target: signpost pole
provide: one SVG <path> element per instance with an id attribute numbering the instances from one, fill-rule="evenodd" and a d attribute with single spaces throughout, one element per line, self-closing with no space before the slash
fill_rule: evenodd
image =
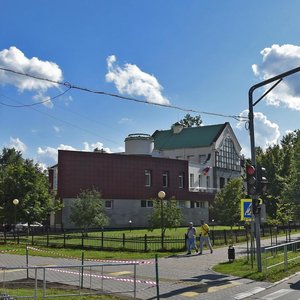
<path id="1" fill-rule="evenodd" d="M 300 67 L 297 67 L 286 72 L 278 75 L 274 77 L 270 78 L 252 86 L 248 91 L 249 111 L 249 131 L 250 137 L 251 159 L 252 165 L 256 167 L 256 151 L 255 147 L 254 124 L 254 118 L 253 107 L 257 104 L 274 88 L 283 80 L 283 78 L 291 75 L 295 73 L 300 71 Z M 260 212 L 255 214 L 256 243 L 257 251 L 257 262 L 258 272 L 262 272 L 261 256 L 260 239 Z M 278 81 L 274 85 L 265 92 L 258 100 L 253 103 L 253 94 L 256 89 L 266 85 L 273 82 Z M 252 195 L 253 201 L 257 200 L 258 195 Z"/>

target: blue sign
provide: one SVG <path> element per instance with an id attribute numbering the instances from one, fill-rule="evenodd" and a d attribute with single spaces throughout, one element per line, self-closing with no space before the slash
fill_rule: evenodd
<path id="1" fill-rule="evenodd" d="M 252 217 L 252 200 L 250 199 L 241 199 L 241 220 L 245 220 L 253 218 Z"/>
<path id="2" fill-rule="evenodd" d="M 251 218 L 252 216 L 252 201 L 250 202 L 244 202 L 244 218 Z"/>

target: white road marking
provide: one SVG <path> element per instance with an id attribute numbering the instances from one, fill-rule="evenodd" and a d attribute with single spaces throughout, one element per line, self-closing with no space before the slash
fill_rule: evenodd
<path id="1" fill-rule="evenodd" d="M 243 298 L 249 297 L 260 292 L 264 291 L 266 289 L 262 287 L 258 287 L 254 288 L 254 289 L 247 292 L 236 294 L 238 295 L 235 295 L 234 299 L 240 300 L 241 299 L 245 299 Z"/>
<path id="2" fill-rule="evenodd" d="M 288 294 L 292 292 L 292 290 L 288 289 L 283 289 L 279 290 L 275 292 L 265 296 L 260 299 L 269 300 L 273 300 Z"/>

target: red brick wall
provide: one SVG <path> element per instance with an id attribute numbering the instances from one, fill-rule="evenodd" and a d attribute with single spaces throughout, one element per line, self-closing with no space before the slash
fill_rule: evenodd
<path id="1" fill-rule="evenodd" d="M 187 161 L 146 156 L 115 154 L 111 154 L 95 152 L 84 152 L 59 150 L 58 161 L 58 195 L 62 198 L 75 198 L 81 189 L 87 189 L 94 186 L 101 192 L 104 199 L 143 199 L 156 198 L 159 190 L 165 190 L 167 199 L 173 196 L 178 200 L 211 200 L 214 195 L 199 193 L 192 193 L 188 191 L 188 163 Z M 152 170 L 152 187 L 145 187 L 145 172 L 146 168 Z M 165 171 L 169 171 L 169 187 L 163 189 L 162 182 L 162 175 Z M 183 172 L 185 175 L 185 188 L 183 189 L 178 187 L 178 175 Z"/>

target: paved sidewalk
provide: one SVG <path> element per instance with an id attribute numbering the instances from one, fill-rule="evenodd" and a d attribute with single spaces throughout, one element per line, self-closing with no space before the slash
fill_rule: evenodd
<path id="1" fill-rule="evenodd" d="M 251 291 L 260 291 L 273 285 L 266 282 L 257 282 L 250 280 L 217 273 L 211 270 L 214 265 L 228 260 L 228 247 L 214 249 L 213 255 L 208 249 L 203 250 L 203 255 L 192 255 L 188 256 L 184 254 L 159 259 L 158 267 L 159 275 L 159 283 L 160 299 L 195 299 L 218 300 L 242 299 L 241 295 Z M 69 259 L 65 258 L 54 258 L 30 256 L 29 265 L 59 265 L 80 264 L 80 260 Z M 137 279 L 147 281 L 155 281 L 155 264 L 142 264 L 137 267 Z M 137 285 L 137 299 L 156 299 L 157 291 L 156 286 L 152 285 Z M 5 254 L 0 254 L 0 265 L 5 266 L 18 266 L 25 265 L 24 256 Z M 107 274 L 121 277 L 132 276 L 132 267 L 124 266 L 111 268 Z M 236 258 L 246 253 L 246 244 L 235 245 Z M 270 245 L 270 239 L 261 240 L 262 247 Z M 292 235 L 292 240 L 300 239 L 300 233 Z M 118 282 L 107 280 L 106 283 L 112 286 Z M 278 241 L 285 241 L 285 237 L 278 237 Z M 132 288 L 132 283 L 128 283 L 128 287 Z M 132 297 L 132 293 L 127 295 Z"/>
<path id="2" fill-rule="evenodd" d="M 209 300 L 240 299 L 239 295 L 248 291 L 259 291 L 273 285 L 267 282 L 257 282 L 252 280 L 244 279 L 222 274 L 215 273 L 211 268 L 215 265 L 219 263 L 228 261 L 228 247 L 214 249 L 213 255 L 207 248 L 202 255 L 195 255 L 187 256 L 183 254 L 167 258 L 163 258 L 159 260 L 160 298 L 163 299 L 205 299 Z M 236 258 L 246 254 L 247 244 L 240 244 L 235 246 Z M 271 245 L 270 239 L 262 239 L 261 244 L 262 248 Z M 138 296 L 143 299 L 155 299 L 155 297 L 148 297 L 144 293 L 139 293 Z M 292 236 L 292 240 L 300 239 L 300 233 Z M 285 242 L 286 237 L 278 237 L 278 242 Z"/>

